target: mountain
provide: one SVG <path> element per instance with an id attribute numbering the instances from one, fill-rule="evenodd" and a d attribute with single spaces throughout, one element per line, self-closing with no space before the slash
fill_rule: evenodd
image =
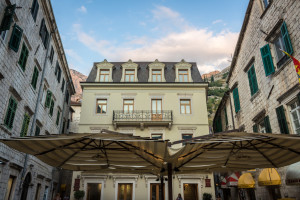
<path id="1" fill-rule="evenodd" d="M 215 76 L 215 75 L 220 73 L 220 71 L 216 70 L 211 72 L 210 72 L 202 75 L 202 79 L 207 78 L 209 79 L 212 75 Z"/>
<path id="2" fill-rule="evenodd" d="M 80 84 L 80 82 L 85 82 L 87 78 L 88 77 L 79 72 L 73 69 L 70 69 L 70 72 L 74 86 L 76 91 L 75 95 L 72 95 L 71 100 L 72 101 L 77 102 L 81 100 L 82 96 L 82 90 Z"/>

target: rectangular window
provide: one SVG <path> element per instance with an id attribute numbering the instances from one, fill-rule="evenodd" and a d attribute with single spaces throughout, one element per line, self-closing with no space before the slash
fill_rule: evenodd
<path id="1" fill-rule="evenodd" d="M 191 114 L 191 100 L 189 99 L 181 99 L 180 102 L 180 113 L 183 114 Z"/>
<path id="2" fill-rule="evenodd" d="M 27 135 L 28 130 L 30 121 L 30 117 L 28 113 L 25 113 L 24 116 L 22 127 L 20 134 L 20 137 L 23 137 Z"/>
<path id="3" fill-rule="evenodd" d="M 9 30 L 12 22 L 13 22 L 13 16 L 15 12 L 14 13 L 16 6 L 16 4 L 12 4 L 14 5 L 10 5 L 5 8 L 5 12 L 2 20 L 0 28 L 0 32 Z"/>
<path id="4" fill-rule="evenodd" d="M 275 72 L 275 70 L 273 62 L 271 53 L 270 48 L 268 43 L 267 45 L 266 45 L 260 49 L 263 62 L 265 73 L 266 76 L 268 76 L 273 73 Z"/>
<path id="5" fill-rule="evenodd" d="M 41 184 L 37 184 L 35 196 L 35 200 L 39 200 L 41 187 Z"/>
<path id="6" fill-rule="evenodd" d="M 48 108 L 49 107 L 51 102 L 52 93 L 49 89 L 47 92 L 45 103 L 45 107 Z"/>
<path id="7" fill-rule="evenodd" d="M 96 112 L 100 114 L 106 114 L 107 112 L 107 99 L 97 99 L 97 101 L 96 105 L 97 109 Z"/>
<path id="8" fill-rule="evenodd" d="M 0 33 L 0 37 L 4 40 L 5 40 L 5 38 L 7 31 L 3 31 Z"/>
<path id="9" fill-rule="evenodd" d="M 35 136 L 39 136 L 40 134 L 40 127 L 38 126 L 36 126 L 35 132 Z"/>
<path id="10" fill-rule="evenodd" d="M 126 113 L 133 112 L 134 110 L 134 100 L 132 99 L 124 99 L 123 102 L 123 109 L 124 113 Z"/>
<path id="11" fill-rule="evenodd" d="M 17 102 L 12 96 L 9 100 L 8 108 L 6 114 L 4 122 L 5 126 L 9 129 L 12 129 L 14 120 L 15 114 L 17 107 Z"/>
<path id="12" fill-rule="evenodd" d="M 36 89 L 37 82 L 39 74 L 39 72 L 36 66 L 34 69 L 34 70 L 32 78 L 31 84 L 34 89 Z"/>
<path id="13" fill-rule="evenodd" d="M 153 139 L 163 139 L 163 134 L 153 133 L 151 135 L 152 140 Z"/>
<path id="14" fill-rule="evenodd" d="M 57 80 L 60 84 L 61 74 L 61 69 L 58 62 L 57 61 L 55 71 L 55 75 L 57 79 Z"/>
<path id="15" fill-rule="evenodd" d="M 238 89 L 237 87 L 233 89 L 233 96 L 234 102 L 235 110 L 236 114 L 240 109 L 240 103 Z"/>
<path id="16" fill-rule="evenodd" d="M 63 77 L 62 81 L 63 80 L 62 82 L 61 91 L 64 92 L 65 81 Z"/>
<path id="17" fill-rule="evenodd" d="M 49 189 L 47 185 L 45 188 L 45 189 L 43 197 L 43 200 L 47 200 L 48 196 L 48 191 Z"/>
<path id="18" fill-rule="evenodd" d="M 155 183 L 150 183 L 150 199 L 153 200 L 165 200 L 165 184 L 163 184 L 163 190 L 161 190 L 161 184 Z M 161 195 L 163 195 L 163 199 L 160 198 Z"/>
<path id="19" fill-rule="evenodd" d="M 258 126 L 259 125 L 255 124 L 253 126 L 253 131 L 254 133 L 258 133 Z"/>
<path id="20" fill-rule="evenodd" d="M 280 132 L 283 134 L 289 134 L 288 125 L 286 119 L 286 117 L 284 111 L 283 105 L 279 106 L 281 107 L 276 108 L 276 112 L 279 125 L 280 129 Z"/>
<path id="21" fill-rule="evenodd" d="M 134 82 L 135 80 L 135 70 L 127 69 L 125 69 L 125 82 Z"/>
<path id="22" fill-rule="evenodd" d="M 193 134 L 182 134 L 182 140 L 185 140 L 193 138 Z M 181 144 L 186 145 L 186 143 L 184 142 Z M 189 142 L 191 142 L 190 140 Z"/>
<path id="23" fill-rule="evenodd" d="M 263 6 L 265 10 L 267 8 L 269 4 L 269 0 L 262 0 Z"/>
<path id="24" fill-rule="evenodd" d="M 290 115 L 292 120 L 293 128 L 295 134 L 300 134 L 300 108 L 299 103 L 300 102 L 296 101 L 295 102 L 289 105 L 290 109 Z"/>
<path id="25" fill-rule="evenodd" d="M 31 9 L 31 13 L 34 20 L 35 22 L 36 20 L 36 19 L 38 12 L 39 7 L 38 0 L 33 0 L 32 6 Z"/>
<path id="26" fill-rule="evenodd" d="M 54 100 L 52 98 L 50 105 L 49 114 L 52 118 L 53 115 L 54 107 Z"/>
<path id="27" fill-rule="evenodd" d="M 132 200 L 133 186 L 133 184 L 131 183 L 119 183 L 118 186 L 118 200 Z"/>
<path id="28" fill-rule="evenodd" d="M 42 40 L 44 47 L 46 48 L 48 47 L 48 43 L 49 33 L 46 26 L 44 18 L 43 20 L 42 18 L 40 30 L 39 34 Z"/>
<path id="29" fill-rule="evenodd" d="M 29 53 L 29 52 L 24 42 L 23 44 L 20 56 L 18 63 L 20 67 L 21 67 L 24 72 L 25 70 L 25 69 Z"/>
<path id="30" fill-rule="evenodd" d="M 52 65 L 53 62 L 54 54 L 54 50 L 52 45 L 51 47 L 50 55 L 49 58 Z"/>
<path id="31" fill-rule="evenodd" d="M 7 184 L 7 187 L 4 200 L 11 200 L 13 196 L 13 192 L 14 188 L 15 178 L 14 176 L 10 176 Z"/>
<path id="32" fill-rule="evenodd" d="M 23 31 L 19 26 L 15 24 L 13 28 L 12 34 L 9 42 L 9 47 L 16 52 L 18 52 L 19 47 L 22 36 Z"/>
<path id="33" fill-rule="evenodd" d="M 256 75 L 254 65 L 252 65 L 252 66 L 248 71 L 248 77 L 250 89 L 251 95 L 252 96 L 258 91 L 258 87 Z"/>
<path id="34" fill-rule="evenodd" d="M 162 80 L 162 70 L 158 69 L 160 70 L 152 70 L 152 81 L 155 82 L 161 82 Z"/>
<path id="35" fill-rule="evenodd" d="M 188 70 L 186 70 L 180 69 L 182 70 L 178 70 L 179 82 L 189 82 L 189 77 L 188 79 L 189 73 L 188 75 Z"/>
<path id="36" fill-rule="evenodd" d="M 57 127 L 59 125 L 60 117 L 60 111 L 58 109 L 57 114 L 56 123 Z"/>
<path id="37" fill-rule="evenodd" d="M 109 80 L 110 70 L 108 69 L 101 69 L 100 72 L 100 80 L 99 78 L 100 82 L 108 82 Z"/>

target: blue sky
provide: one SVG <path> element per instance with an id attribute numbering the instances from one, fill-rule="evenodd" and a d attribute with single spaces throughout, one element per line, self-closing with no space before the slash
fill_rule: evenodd
<path id="1" fill-rule="evenodd" d="M 69 67 L 88 75 L 93 63 L 101 61 L 105 59 L 112 62 L 116 61 L 125 62 L 131 59 L 134 61 L 153 61 L 157 59 L 160 61 L 169 61 L 178 62 L 182 59 L 192 62 L 197 62 L 199 68 L 201 73 L 209 72 L 218 69 L 222 69 L 230 64 L 229 61 L 234 49 L 243 20 L 246 9 L 248 4 L 248 0 L 210 0 L 208 1 L 200 0 L 111 0 L 51 0 L 58 27 L 68 59 Z"/>

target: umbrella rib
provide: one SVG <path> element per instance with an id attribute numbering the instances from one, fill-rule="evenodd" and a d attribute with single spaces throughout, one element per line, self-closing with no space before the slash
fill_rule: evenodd
<path id="1" fill-rule="evenodd" d="M 109 161 L 106 150 L 104 143 L 104 141 L 102 141 L 102 146 L 103 148 L 99 149 L 104 153 L 106 160 L 108 167 L 109 165 Z"/>
<path id="2" fill-rule="evenodd" d="M 284 150 L 287 150 L 297 154 L 300 155 L 300 152 L 297 151 L 290 148 L 275 144 L 268 141 L 258 140 L 260 141 L 264 143 L 265 143 L 275 146 Z"/>
<path id="3" fill-rule="evenodd" d="M 235 145 L 236 147 L 236 142 L 235 142 L 232 147 L 231 151 L 230 151 L 226 160 L 224 164 L 224 166 L 226 166 L 234 149 Z"/>
<path id="4" fill-rule="evenodd" d="M 250 143 L 255 149 L 257 151 L 267 160 L 269 160 L 267 161 L 271 163 L 273 167 L 278 168 L 266 155 L 262 152 L 254 145 L 250 142 Z"/>
<path id="5" fill-rule="evenodd" d="M 87 146 L 95 140 L 93 139 L 87 143 L 81 148 L 79 148 L 81 149 L 75 152 L 71 155 L 58 166 L 59 167 L 61 167 L 63 165 L 69 160 L 77 154 Z"/>

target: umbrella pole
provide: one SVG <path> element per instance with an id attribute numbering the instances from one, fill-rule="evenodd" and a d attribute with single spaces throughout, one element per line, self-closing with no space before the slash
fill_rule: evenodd
<path id="1" fill-rule="evenodd" d="M 168 196 L 169 200 L 173 200 L 173 196 L 172 189 L 173 188 L 172 185 L 172 164 L 170 163 L 167 164 L 168 170 Z"/>
<path id="2" fill-rule="evenodd" d="M 163 187 L 164 183 L 164 178 L 162 174 L 160 177 L 160 182 L 161 180 L 160 185 L 160 198 L 158 199 L 163 200 L 164 200 L 164 185 Z"/>

